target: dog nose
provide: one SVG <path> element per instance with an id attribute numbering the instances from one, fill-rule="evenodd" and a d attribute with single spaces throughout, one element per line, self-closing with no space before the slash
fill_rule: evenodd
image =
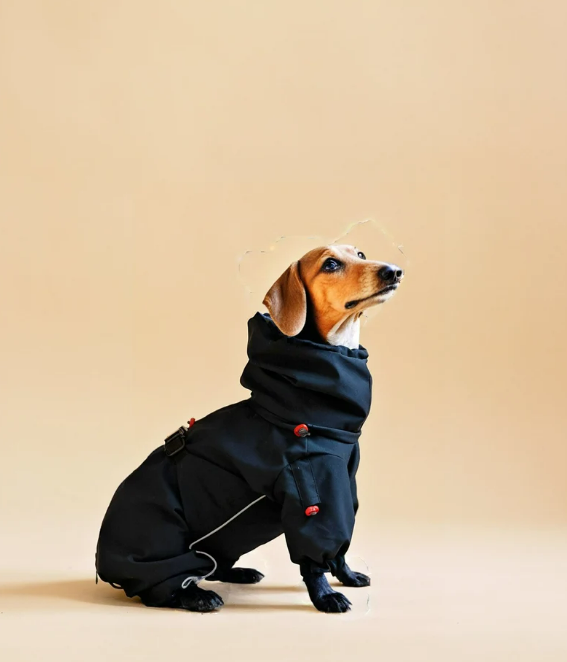
<path id="1" fill-rule="evenodd" d="M 378 275 L 384 283 L 392 283 L 399 282 L 403 276 L 403 270 L 395 265 L 388 265 L 383 267 L 378 271 Z"/>

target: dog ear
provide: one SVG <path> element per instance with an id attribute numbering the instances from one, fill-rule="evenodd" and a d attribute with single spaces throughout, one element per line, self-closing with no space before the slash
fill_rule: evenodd
<path id="1" fill-rule="evenodd" d="M 299 263 L 296 261 L 278 278 L 264 297 L 263 304 L 267 307 L 272 319 L 281 332 L 288 336 L 296 336 L 305 326 L 307 311 L 306 290 L 299 274 Z"/>

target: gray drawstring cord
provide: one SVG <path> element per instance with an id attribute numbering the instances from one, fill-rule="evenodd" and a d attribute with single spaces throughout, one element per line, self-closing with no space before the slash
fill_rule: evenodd
<path id="1" fill-rule="evenodd" d="M 263 495 L 258 498 L 246 506 L 226 521 L 224 523 L 208 533 L 190 544 L 189 548 L 190 552 L 196 544 L 211 536 L 222 529 L 248 509 L 266 497 Z M 190 576 L 184 579 L 181 586 L 184 590 L 192 583 L 197 584 L 199 581 L 204 580 L 214 574 L 218 566 L 216 560 L 209 554 L 205 552 L 197 550 L 194 550 L 196 554 L 201 554 L 212 560 L 214 565 L 213 569 L 203 576 Z"/>

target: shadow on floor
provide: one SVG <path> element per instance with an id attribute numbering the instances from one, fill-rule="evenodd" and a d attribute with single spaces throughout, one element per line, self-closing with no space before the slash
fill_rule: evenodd
<path id="1" fill-rule="evenodd" d="M 41 581 L 35 582 L 0 585 L 0 603 L 4 603 L 8 600 L 13 603 L 27 603 L 35 598 L 46 598 L 80 602 L 94 604 L 100 604 L 112 606 L 144 607 L 138 598 L 130 599 L 120 590 L 114 589 L 108 585 L 100 582 L 96 585 L 94 579 L 62 580 L 45 582 Z"/>
<path id="2" fill-rule="evenodd" d="M 128 598 L 122 590 L 115 589 L 103 582 L 95 583 L 94 578 L 73 580 L 41 581 L 0 585 L 0 611 L 19 611 L 40 607 L 39 600 L 44 599 L 79 602 L 88 604 L 147 609 L 138 598 Z M 278 593 L 283 592 L 306 593 L 304 585 L 276 585 L 260 584 L 252 586 L 229 585 L 225 584 L 204 582 L 203 587 L 217 591 L 225 601 L 225 606 L 231 610 L 280 610 L 285 611 L 314 610 L 312 605 L 292 602 L 286 603 L 265 603 L 266 592 Z M 253 592 L 257 592 L 258 602 L 239 602 L 238 596 L 246 597 L 247 600 L 253 597 Z"/>
<path id="3" fill-rule="evenodd" d="M 274 603 L 266 604 L 262 602 L 252 603 L 235 603 L 227 602 L 223 608 L 232 611 L 250 611 L 254 610 L 263 611 L 304 611 L 316 614 L 320 613 L 310 604 L 300 604 L 296 603 L 282 604 L 276 604 Z"/>
<path id="4" fill-rule="evenodd" d="M 265 584 L 263 582 L 254 585 L 253 590 L 257 591 L 284 592 L 299 592 L 306 593 L 306 589 L 305 585 L 301 584 L 293 585 L 292 584 L 286 585 L 275 585 Z M 211 583 L 207 586 L 214 589 L 214 585 L 215 584 Z"/>

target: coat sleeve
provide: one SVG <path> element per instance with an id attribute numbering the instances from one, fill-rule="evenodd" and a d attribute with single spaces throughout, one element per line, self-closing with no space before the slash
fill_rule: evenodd
<path id="1" fill-rule="evenodd" d="M 274 493 L 275 500 L 282 506 L 282 524 L 290 557 L 293 562 L 314 572 L 329 571 L 333 572 L 338 561 L 346 552 L 349 547 L 354 527 L 355 513 L 351 480 L 348 464 L 338 456 L 322 455 L 316 455 L 300 459 L 289 465 L 281 472 L 275 484 Z M 305 512 L 308 507 L 315 505 L 319 507 L 317 515 L 307 516 Z"/>
<path id="2" fill-rule="evenodd" d="M 353 447 L 353 449 L 348 464 L 348 468 L 352 498 L 355 515 L 357 513 L 359 505 L 357 490 L 356 475 L 360 461 L 360 450 L 359 445 L 357 442 Z"/>

